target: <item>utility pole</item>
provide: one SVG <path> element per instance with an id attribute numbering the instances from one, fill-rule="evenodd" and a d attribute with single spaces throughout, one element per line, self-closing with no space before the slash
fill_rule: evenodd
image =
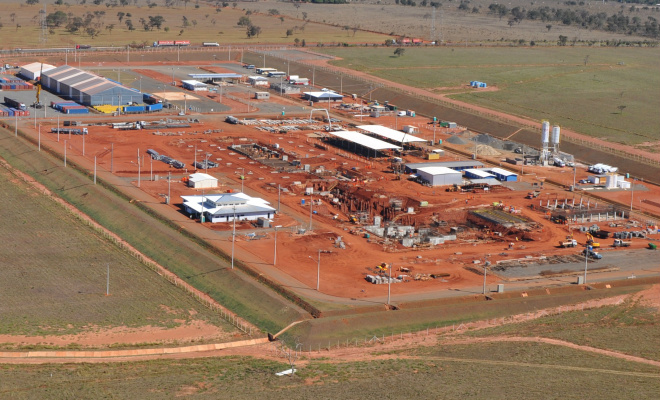
<path id="1" fill-rule="evenodd" d="M 39 125 L 38 136 L 38 150 L 41 151 L 41 125 Z"/>
<path id="2" fill-rule="evenodd" d="M 391 273 L 393 266 L 393 264 L 390 264 L 389 270 L 388 289 L 387 305 L 389 306 L 390 305 L 391 293 L 391 281 L 392 277 Z"/>
<path id="3" fill-rule="evenodd" d="M 273 263 L 274 267 L 276 265 L 277 257 L 277 229 L 283 227 L 280 225 L 274 227 L 275 232 L 274 237 L 274 259 Z"/>
<path id="4" fill-rule="evenodd" d="M 136 186 L 140 187 L 141 182 L 141 178 L 140 161 L 140 156 L 139 147 L 137 150 L 137 156 L 138 174 L 138 185 Z"/>
<path id="5" fill-rule="evenodd" d="M 485 296 L 486 292 L 486 283 L 487 271 L 487 267 L 484 263 L 484 274 L 483 289 L 483 293 Z"/>
<path id="6" fill-rule="evenodd" d="M 94 159 L 94 183 L 96 186 L 97 169 L 97 158 L 95 154 Z"/>
<path id="7" fill-rule="evenodd" d="M 114 143 L 111 143 L 111 173 L 113 173 L 113 169 L 114 153 Z"/>
<path id="8" fill-rule="evenodd" d="M 171 186 L 171 171 L 168 171 L 168 191 L 167 202 L 168 206 L 170 204 Z"/>
<path id="9" fill-rule="evenodd" d="M 233 221 L 232 242 L 231 263 L 231 268 L 233 271 L 234 267 L 234 257 L 235 251 L 234 253 L 235 244 L 235 240 L 236 230 L 235 232 L 236 224 L 236 208 L 234 204 L 233 209 Z"/>
<path id="10" fill-rule="evenodd" d="M 313 198 L 311 194 L 310 196 L 310 218 L 309 231 L 312 231 L 312 223 L 313 205 Z"/>
<path id="11" fill-rule="evenodd" d="M 64 143 L 64 167 L 68 166 L 67 165 L 67 140 L 65 140 Z"/>
<path id="12" fill-rule="evenodd" d="M 280 184 L 278 184 L 278 206 L 277 211 L 278 215 L 280 213 L 281 197 L 281 191 Z"/>
<path id="13" fill-rule="evenodd" d="M 107 272 L 106 289 L 106 296 L 109 296 L 109 282 L 110 284 L 109 275 L 109 271 L 110 273 L 109 267 L 109 263 L 107 263 Z"/>

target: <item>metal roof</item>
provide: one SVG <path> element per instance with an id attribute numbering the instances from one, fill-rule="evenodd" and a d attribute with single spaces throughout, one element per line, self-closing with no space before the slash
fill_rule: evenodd
<path id="1" fill-rule="evenodd" d="M 470 173 L 481 178 L 495 178 L 495 176 L 494 175 L 489 173 L 482 169 L 467 169 L 463 172 Z"/>
<path id="2" fill-rule="evenodd" d="M 34 73 L 41 72 L 43 72 L 41 73 L 57 68 L 54 66 L 49 64 L 37 62 L 35 62 L 22 66 L 21 69 Z"/>
<path id="3" fill-rule="evenodd" d="M 322 91 L 317 91 L 319 92 L 303 92 L 303 94 L 309 96 L 309 97 L 313 97 L 321 99 L 322 98 L 326 98 L 333 99 L 342 98 L 343 100 L 343 96 L 339 94 L 330 91 L 326 92 Z"/>
<path id="4" fill-rule="evenodd" d="M 517 176 L 517 174 L 513 172 L 500 168 L 494 167 L 496 168 L 491 168 L 486 171 L 488 171 L 494 174 L 496 174 L 506 176 Z"/>
<path id="5" fill-rule="evenodd" d="M 181 196 L 184 201 L 185 206 L 197 212 L 202 212 L 209 213 L 216 216 L 240 214 L 255 212 L 273 212 L 277 210 L 269 206 L 269 202 L 263 199 L 249 196 L 243 193 L 226 193 L 224 194 L 196 195 L 192 196 Z M 204 201 L 204 205 L 202 208 L 202 198 Z"/>
<path id="6" fill-rule="evenodd" d="M 426 142 L 426 140 L 403 132 L 385 127 L 381 125 L 362 125 L 356 127 L 358 128 L 378 135 L 389 139 L 399 143 L 420 142 Z"/>
<path id="7" fill-rule="evenodd" d="M 328 132 L 328 133 L 341 139 L 349 141 L 368 148 L 373 150 L 396 149 L 400 149 L 401 147 L 386 142 L 354 131 L 337 131 L 333 132 Z"/>
<path id="8" fill-rule="evenodd" d="M 450 168 L 444 167 L 433 166 L 429 167 L 419 168 L 417 170 L 418 173 L 421 172 L 431 175 L 436 175 L 461 174 L 461 172 L 455 170 Z"/>
<path id="9" fill-rule="evenodd" d="M 190 86 L 201 87 L 206 87 L 207 85 L 203 83 L 196 80 L 181 80 L 182 84 L 185 84 Z"/>
<path id="10" fill-rule="evenodd" d="M 424 167 L 437 166 L 442 166 L 450 168 L 455 168 L 478 167 L 482 167 L 485 165 L 478 161 L 470 160 L 465 161 L 438 162 L 414 163 L 406 163 L 406 167 L 410 169 L 416 169 Z"/>
<path id="11" fill-rule="evenodd" d="M 241 74 L 231 73 L 212 73 L 210 74 L 187 74 L 193 79 L 214 79 L 235 78 L 241 78 L 242 76 Z"/>
<path id="12" fill-rule="evenodd" d="M 44 71 L 43 75 L 69 87 L 73 87 L 80 92 L 87 95 L 93 95 L 101 93 L 108 90 L 112 90 L 114 95 L 123 92 L 129 92 L 132 94 L 139 94 L 138 90 L 126 87 L 90 72 L 85 71 L 66 65 L 48 71 Z"/>
<path id="13" fill-rule="evenodd" d="M 208 174 L 202 173 L 194 173 L 189 176 L 189 181 L 194 182 L 199 182 L 207 180 L 213 180 L 217 181 L 218 179 Z"/>

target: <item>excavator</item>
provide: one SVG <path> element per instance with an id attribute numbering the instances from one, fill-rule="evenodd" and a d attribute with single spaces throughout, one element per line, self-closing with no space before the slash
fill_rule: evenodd
<path id="1" fill-rule="evenodd" d="M 43 108 L 43 104 L 40 101 L 41 86 L 42 86 L 41 82 L 43 70 L 43 62 L 41 65 L 41 69 L 40 74 L 38 79 L 35 83 L 36 91 L 36 99 L 35 104 L 34 102 L 32 106 L 36 109 L 40 109 Z"/>
<path id="2" fill-rule="evenodd" d="M 389 267 L 389 264 L 384 262 L 379 265 L 376 266 L 376 270 L 380 273 L 384 273 L 388 271 Z"/>
<path id="3" fill-rule="evenodd" d="M 586 244 L 593 247 L 594 248 L 596 248 L 600 247 L 600 243 L 594 241 L 594 236 L 593 238 L 592 234 L 587 232 L 586 234 L 587 240 Z"/>

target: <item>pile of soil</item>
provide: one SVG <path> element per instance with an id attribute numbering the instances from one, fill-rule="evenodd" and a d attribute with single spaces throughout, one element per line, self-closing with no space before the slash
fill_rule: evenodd
<path id="1" fill-rule="evenodd" d="M 467 141 L 455 135 L 453 135 L 444 141 L 458 145 L 464 145 L 468 143 Z"/>

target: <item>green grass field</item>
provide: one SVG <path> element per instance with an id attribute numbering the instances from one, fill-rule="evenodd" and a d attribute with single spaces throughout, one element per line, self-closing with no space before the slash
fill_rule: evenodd
<path id="1" fill-rule="evenodd" d="M 221 304 L 263 329 L 275 331 L 301 318 L 301 314 L 286 301 L 239 272 L 229 270 L 227 261 L 211 253 L 154 217 L 142 211 L 125 199 L 99 185 L 94 185 L 90 179 L 72 168 L 61 168 L 61 161 L 50 157 L 44 150 L 39 154 L 34 146 L 13 137 L 13 132 L 0 130 L 0 151 L 0 155 L 15 167 L 32 176 L 55 193 L 131 244 L 144 254 L 161 264 L 198 289 L 214 298 Z M 105 265 L 105 260 L 99 259 L 101 270 Z M 104 275 L 100 275 L 102 291 Z"/>
<path id="2" fill-rule="evenodd" d="M 449 95 L 453 98 L 497 110 L 538 120 L 544 119 L 591 136 L 633 145 L 660 140 L 660 132 L 656 129 L 660 124 L 660 97 L 653 95 L 651 88 L 660 86 L 660 76 L 654 72 L 660 60 L 660 48 L 607 48 L 585 47 L 523 48 L 408 48 L 400 58 L 393 55 L 394 48 L 326 48 L 321 51 L 343 58 L 333 64 L 362 71 L 388 80 Z M 471 80 L 482 81 L 499 90 L 486 92 L 466 87 Z M 462 93 L 456 94 L 458 86 L 463 86 Z"/>
<path id="3" fill-rule="evenodd" d="M 629 302 L 618 306 L 608 306 L 590 310 L 570 312 L 555 316 L 549 316 L 525 323 L 508 325 L 473 332 L 469 335 L 479 336 L 504 335 L 537 336 L 560 339 L 578 344 L 613 350 L 641 357 L 660 361 L 660 349 L 657 345 L 660 341 L 660 316 L 657 309 L 647 307 L 641 304 Z"/>
<path id="4" fill-rule="evenodd" d="M 4 169 L 0 169 L 0 201 L 11 207 L 3 207 L 0 213 L 3 222 L 1 230 L 3 237 L 12 239 L 0 241 L 0 292 L 4 295 L 0 307 L 0 334 L 31 335 L 62 335 L 115 327 L 141 327 L 145 326 L 174 327 L 195 319 L 201 319 L 233 332 L 231 325 L 153 272 L 122 250 L 101 237 L 58 204 L 20 181 Z M 106 296 L 106 265 L 110 266 L 110 296 Z"/>

